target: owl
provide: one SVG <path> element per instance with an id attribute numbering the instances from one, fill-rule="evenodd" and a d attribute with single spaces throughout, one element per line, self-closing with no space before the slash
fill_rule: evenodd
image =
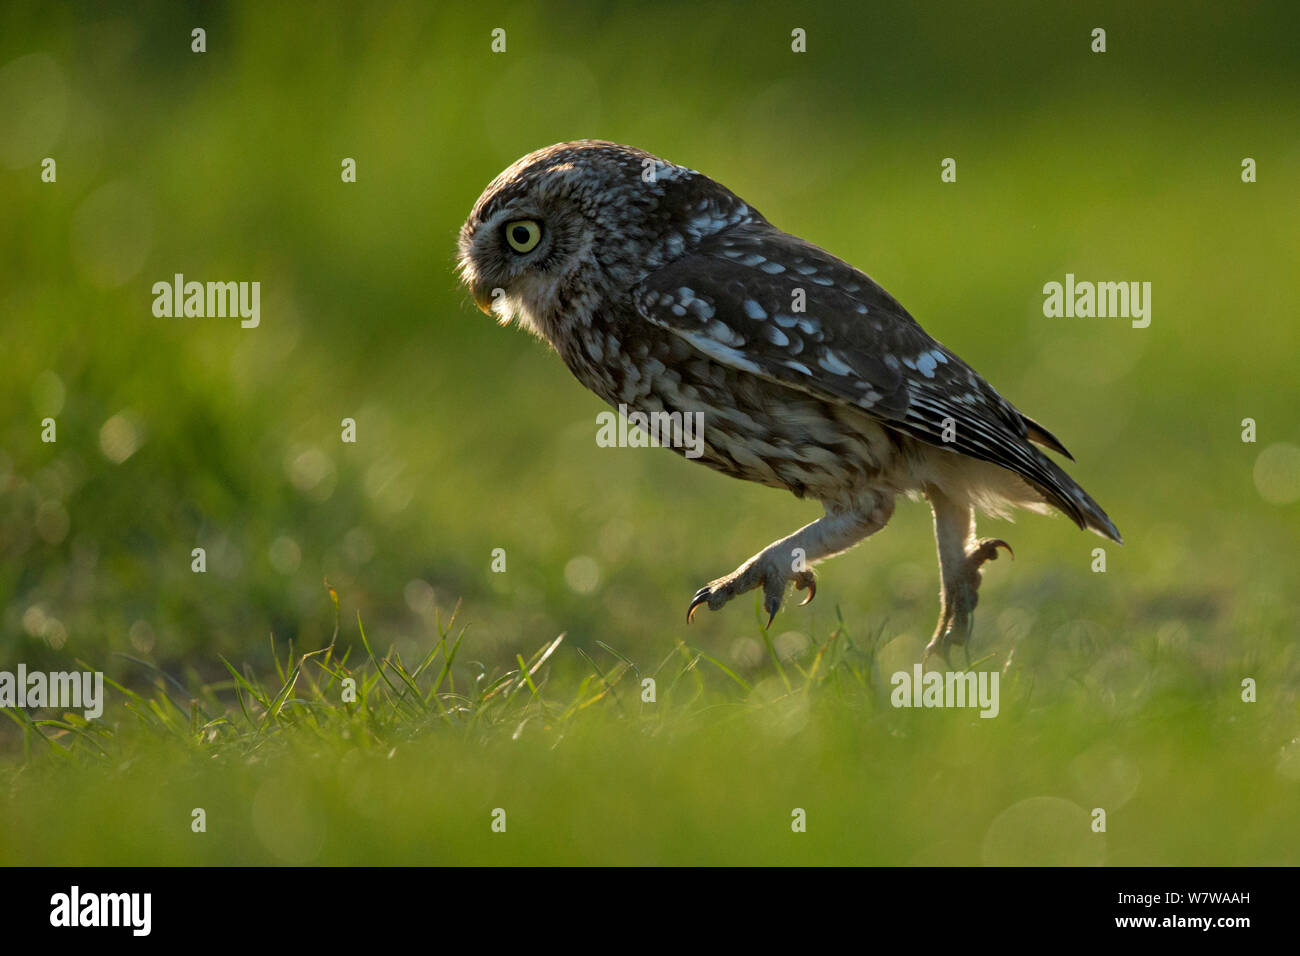
<path id="1" fill-rule="evenodd" d="M 769 627 L 791 586 L 814 598 L 814 564 L 845 551 L 886 526 L 899 496 L 928 501 L 933 514 L 940 578 L 940 618 L 924 656 L 967 644 L 983 568 L 1008 543 L 975 536 L 975 513 L 1006 517 L 1015 509 L 1063 512 L 1079 526 L 1120 543 L 1119 531 L 1098 504 L 1036 445 L 1074 460 L 1053 433 L 1019 411 L 958 356 L 926 333 L 898 301 L 865 274 L 823 249 L 775 227 L 749 204 L 711 178 L 634 148 L 603 141 L 574 141 L 527 154 L 495 178 L 478 198 L 459 234 L 459 272 L 479 308 L 504 324 L 515 322 L 550 344 L 576 379 L 610 405 L 632 411 L 700 416 L 702 441 L 691 458 L 725 474 L 818 500 L 825 515 L 760 550 L 732 572 L 699 588 L 687 607 L 688 623 L 701 605 L 716 611 L 738 595 L 760 588 Z"/>

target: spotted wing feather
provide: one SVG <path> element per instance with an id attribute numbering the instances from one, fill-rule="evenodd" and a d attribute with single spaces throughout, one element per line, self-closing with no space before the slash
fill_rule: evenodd
<path id="1" fill-rule="evenodd" d="M 758 220 L 720 231 L 703 239 L 692 252 L 655 270 L 633 289 L 633 301 L 642 318 L 673 332 L 714 360 L 828 400 L 853 404 L 890 425 L 927 443 L 1005 467 L 1021 475 L 1075 522 L 1117 539 L 1119 534 L 1101 510 L 1068 475 L 1029 443 L 1032 439 L 1060 449 L 1055 437 L 1022 415 L 956 355 L 930 337 L 893 297 L 866 275 L 821 249 Z M 805 309 L 795 311 L 800 291 Z"/>

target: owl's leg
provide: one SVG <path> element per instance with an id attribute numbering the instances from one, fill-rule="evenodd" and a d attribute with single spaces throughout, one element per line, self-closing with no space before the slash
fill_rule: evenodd
<path id="1" fill-rule="evenodd" d="M 932 506 L 941 577 L 941 613 L 936 631 L 925 650 L 923 661 L 938 650 L 946 660 L 951 645 L 965 646 L 973 627 L 973 612 L 977 604 L 982 564 L 997 558 L 997 548 L 1004 548 L 1014 557 L 1010 546 L 1001 539 L 976 539 L 974 513 L 969 503 L 956 501 L 934 488 L 929 488 L 926 493 Z"/>
<path id="2" fill-rule="evenodd" d="M 825 516 L 768 546 L 730 574 L 714 581 L 699 590 L 691 601 L 687 614 L 688 624 L 700 604 L 706 604 L 712 610 L 718 610 L 734 597 L 761 586 L 764 594 L 763 606 L 768 615 L 768 627 L 781 607 L 787 585 L 793 581 L 797 589 L 809 591 L 803 605 L 811 601 L 816 591 L 815 577 L 811 569 L 811 564 L 847 550 L 885 525 L 893 511 L 893 497 L 882 495 L 851 509 L 828 508 Z"/>

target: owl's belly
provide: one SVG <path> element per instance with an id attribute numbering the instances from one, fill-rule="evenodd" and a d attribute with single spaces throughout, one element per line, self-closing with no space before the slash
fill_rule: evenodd
<path id="1" fill-rule="evenodd" d="M 607 331 L 588 333 L 581 355 L 563 357 L 580 381 L 612 406 L 651 415 L 661 413 L 697 416 L 701 429 L 692 446 L 673 449 L 726 474 L 833 503 L 852 503 L 863 492 L 886 487 L 898 492 L 909 490 L 908 440 L 854 407 L 825 401 L 709 359 L 669 332 L 650 327 L 637 329 L 635 337 Z"/>

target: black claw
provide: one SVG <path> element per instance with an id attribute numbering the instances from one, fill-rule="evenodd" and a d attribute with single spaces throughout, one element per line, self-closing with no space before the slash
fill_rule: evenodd
<path id="1" fill-rule="evenodd" d="M 700 589 L 693 598 L 688 608 L 687 615 L 687 623 L 690 624 L 693 620 L 693 616 L 698 607 L 702 604 L 706 603 L 710 595 L 710 591 L 708 587 Z"/>
<path id="2" fill-rule="evenodd" d="M 764 609 L 769 612 L 769 617 L 765 629 L 770 629 L 776 614 L 780 610 L 781 602 L 779 598 L 764 601 Z"/>
<path id="3" fill-rule="evenodd" d="M 998 547 L 1006 550 L 1013 561 L 1014 559 L 1014 552 L 1009 544 L 1005 541 L 1001 539 L 990 539 L 983 542 L 984 547 L 989 551 L 985 560 L 996 560 Z"/>

